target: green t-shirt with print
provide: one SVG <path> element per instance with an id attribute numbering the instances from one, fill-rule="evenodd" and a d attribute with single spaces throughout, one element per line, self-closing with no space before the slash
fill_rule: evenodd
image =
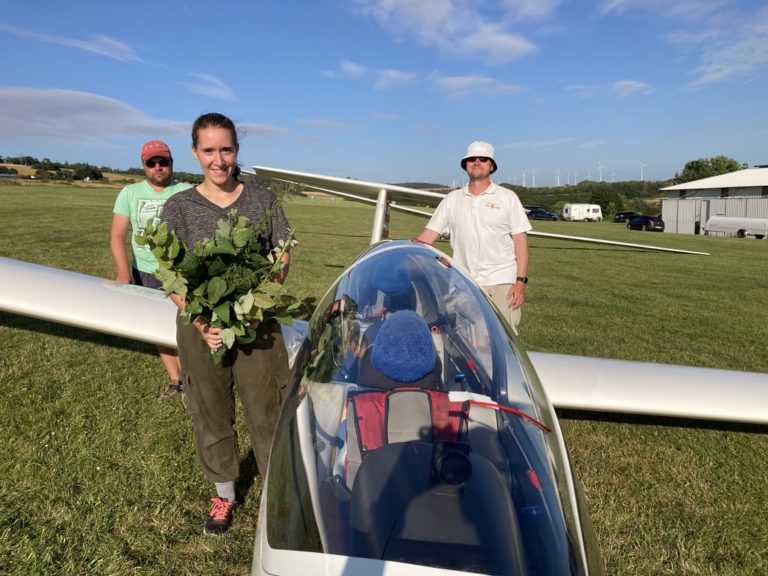
<path id="1" fill-rule="evenodd" d="M 129 217 L 132 231 L 131 238 L 134 266 L 142 272 L 153 273 L 158 267 L 157 260 L 152 254 L 148 246 L 141 246 L 136 243 L 135 236 L 143 234 L 147 223 L 158 224 L 166 200 L 178 192 L 193 187 L 189 184 L 173 182 L 161 192 L 156 191 L 145 179 L 144 181 L 129 185 L 123 188 L 118 195 L 114 206 L 113 213 Z"/>

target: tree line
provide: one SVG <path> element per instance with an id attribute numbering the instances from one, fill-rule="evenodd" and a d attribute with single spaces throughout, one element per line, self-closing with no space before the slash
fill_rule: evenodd
<path id="1" fill-rule="evenodd" d="M 675 174 L 675 178 L 664 181 L 637 181 L 607 182 L 583 181 L 575 185 L 556 187 L 540 187 L 532 188 L 505 183 L 501 185 L 514 190 L 524 204 L 536 204 L 559 213 L 566 202 L 580 202 L 600 205 L 603 213 L 607 215 L 623 210 L 635 210 L 639 212 L 653 211 L 660 188 L 744 169 L 749 165 L 722 155 L 710 158 L 701 158 L 687 162 L 681 172 Z M 133 167 L 123 171 L 106 166 L 98 167 L 85 163 L 54 162 L 47 158 L 41 160 L 32 156 L 0 157 L 0 163 L 28 166 L 35 169 L 35 180 L 89 180 L 100 181 L 104 179 L 103 172 L 119 172 L 144 177 L 143 167 Z M 174 171 L 176 180 L 198 185 L 204 180 L 201 174 Z M 18 174 L 17 170 L 11 167 L 0 166 L 0 174 Z M 412 187 L 437 187 L 421 183 L 411 183 Z"/>
<path id="2" fill-rule="evenodd" d="M 687 162 L 681 172 L 675 174 L 674 178 L 662 181 L 637 181 L 607 182 L 583 181 L 575 185 L 556 187 L 541 187 L 533 188 L 514 185 L 507 183 L 501 184 L 517 193 L 523 204 L 539 205 L 559 214 L 566 203 L 587 203 L 600 205 L 604 215 L 611 215 L 618 211 L 629 210 L 650 214 L 658 211 L 658 199 L 664 194 L 659 191 L 665 187 L 736 171 L 748 168 L 748 164 L 721 155 L 710 158 L 702 158 Z"/>
<path id="3" fill-rule="evenodd" d="M 0 163 L 22 165 L 35 169 L 34 179 L 39 180 L 52 180 L 67 181 L 80 180 L 101 181 L 105 179 L 104 173 L 122 173 L 144 177 L 143 168 L 130 168 L 126 170 L 115 169 L 108 166 L 102 166 L 98 167 L 84 162 L 56 162 L 46 158 L 41 159 L 31 156 L 0 156 Z M 197 184 L 203 181 L 202 175 L 191 173 L 174 171 L 174 175 L 177 180 Z M 0 166 L 0 174 L 19 174 L 16 168 Z"/>

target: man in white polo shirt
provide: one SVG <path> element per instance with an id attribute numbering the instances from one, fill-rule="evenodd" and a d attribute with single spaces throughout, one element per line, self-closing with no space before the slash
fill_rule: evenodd
<path id="1" fill-rule="evenodd" d="M 440 235 L 449 235 L 455 264 L 468 273 L 488 294 L 505 316 L 515 333 L 521 317 L 521 307 L 524 301 L 529 257 L 527 232 L 532 229 L 520 200 L 514 192 L 493 183 L 490 176 L 497 170 L 493 145 L 486 142 L 471 142 L 460 164 L 470 177 L 467 185 L 451 192 L 441 202 L 423 231 L 416 237 L 416 241 L 432 244 Z"/>

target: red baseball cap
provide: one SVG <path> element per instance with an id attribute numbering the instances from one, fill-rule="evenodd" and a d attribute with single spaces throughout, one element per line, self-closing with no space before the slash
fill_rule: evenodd
<path id="1" fill-rule="evenodd" d="M 142 163 L 149 159 L 155 157 L 167 158 L 172 159 L 172 155 L 168 146 L 165 142 L 158 140 L 147 141 L 142 147 L 141 156 Z"/>

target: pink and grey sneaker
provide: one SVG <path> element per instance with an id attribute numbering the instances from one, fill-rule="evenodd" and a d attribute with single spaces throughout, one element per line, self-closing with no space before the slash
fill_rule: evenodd
<path id="1" fill-rule="evenodd" d="M 230 528 L 235 508 L 237 507 L 238 502 L 230 502 L 223 498 L 215 497 L 210 499 L 213 504 L 209 516 L 204 525 L 204 534 L 213 535 L 220 535 L 224 533 Z"/>

